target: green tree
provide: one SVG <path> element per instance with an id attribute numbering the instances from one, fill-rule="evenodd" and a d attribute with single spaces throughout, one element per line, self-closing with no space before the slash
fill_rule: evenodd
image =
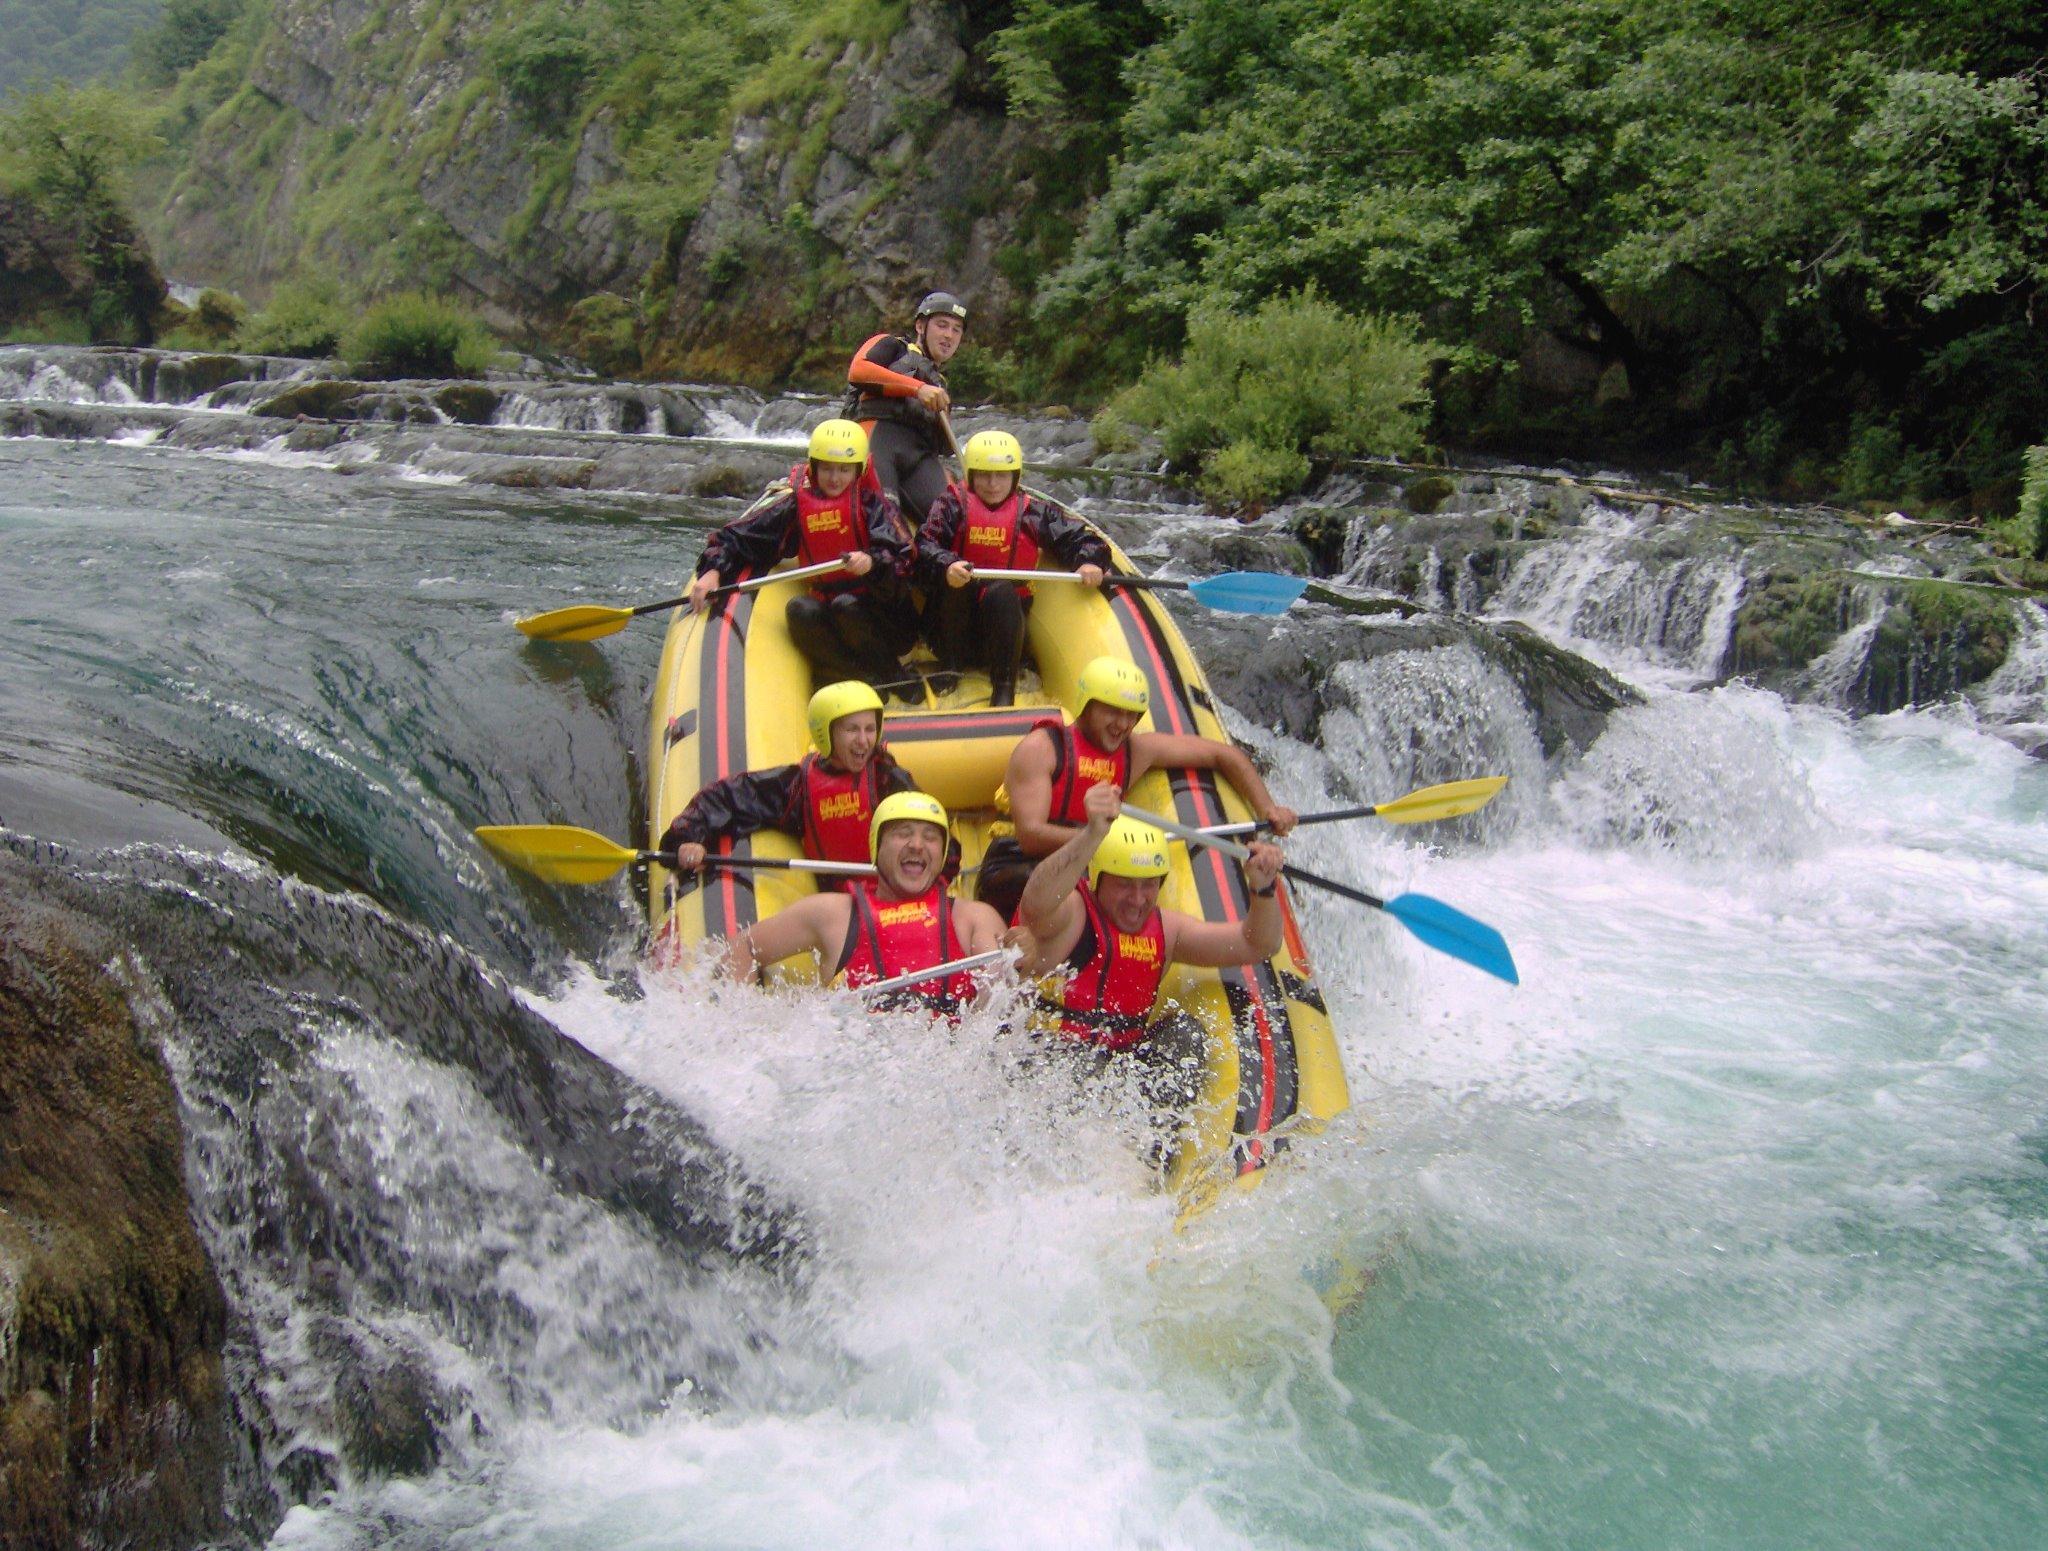
<path id="1" fill-rule="evenodd" d="M 94 223 L 120 207 L 124 176 L 135 164 L 162 147 L 150 129 L 147 110 L 130 94 L 102 85 L 74 86 L 61 82 L 10 95 L 0 113 L 0 148 L 10 153 L 7 178 L 17 192 L 27 193 L 56 215 L 84 223 Z"/>
<path id="2" fill-rule="evenodd" d="M 1445 352 L 1419 338 L 1411 322 L 1348 315 L 1312 289 L 1269 300 L 1248 315 L 1214 303 L 1193 313 L 1183 356 L 1177 363 L 1155 363 L 1109 407 L 1105 429 L 1112 439 L 1119 418 L 1158 426 L 1170 461 L 1195 475 L 1197 484 L 1210 498 L 1235 506 L 1261 504 L 1302 487 L 1317 466 L 1365 453 L 1410 453 L 1420 442 L 1429 411 L 1427 372 Z"/>

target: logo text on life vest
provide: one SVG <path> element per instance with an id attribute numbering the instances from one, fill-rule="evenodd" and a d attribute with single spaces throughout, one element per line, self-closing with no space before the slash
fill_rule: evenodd
<path id="1" fill-rule="evenodd" d="M 992 525 L 971 525 L 968 534 L 968 544 L 975 546 L 999 546 L 1007 543 L 1008 533 L 1004 527 Z"/>
<path id="2" fill-rule="evenodd" d="M 1120 958 L 1135 960 L 1150 964 L 1157 964 L 1159 955 L 1159 945 L 1151 936 L 1118 936 L 1117 953 Z"/>
<path id="3" fill-rule="evenodd" d="M 804 517 L 804 525 L 809 532 L 815 535 L 845 533 L 850 532 L 850 526 L 843 511 L 835 506 L 811 512 Z"/>
<path id="4" fill-rule="evenodd" d="M 1114 781 L 1117 773 L 1116 761 L 1112 758 L 1102 758 L 1083 755 L 1077 760 L 1077 769 L 1080 776 L 1092 783 L 1097 782 Z"/>
<path id="5" fill-rule="evenodd" d="M 848 791 L 825 798 L 818 805 L 818 815 L 821 820 L 866 817 L 858 791 Z"/>
<path id="6" fill-rule="evenodd" d="M 878 924 L 884 927 L 894 926 L 912 922 L 929 923 L 935 919 L 930 906 L 921 900 L 903 904 L 880 907 L 877 912 Z"/>

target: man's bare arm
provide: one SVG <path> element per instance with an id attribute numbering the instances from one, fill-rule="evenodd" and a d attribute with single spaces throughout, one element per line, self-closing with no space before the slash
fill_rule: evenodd
<path id="1" fill-rule="evenodd" d="M 1294 827 L 1298 816 L 1293 809 L 1276 804 L 1249 756 L 1236 745 L 1199 737 L 1158 733 L 1139 733 L 1132 736 L 1131 784 L 1153 769 L 1213 769 L 1223 775 L 1240 794 L 1260 820 L 1269 824 L 1276 835 L 1285 835 Z"/>

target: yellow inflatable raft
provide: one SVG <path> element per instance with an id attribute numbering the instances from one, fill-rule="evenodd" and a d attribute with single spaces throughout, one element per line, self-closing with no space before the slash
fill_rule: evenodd
<path id="1" fill-rule="evenodd" d="M 1151 707 L 1140 728 L 1227 739 L 1200 669 L 1167 612 L 1145 591 L 1060 584 L 1038 586 L 1028 625 L 1028 664 L 1036 664 L 1037 691 L 1020 684 L 1016 707 L 989 710 L 986 678 L 969 674 L 953 693 L 886 714 L 883 734 L 896 759 L 951 811 L 964 867 L 974 867 L 1001 819 L 994 806 L 1011 751 L 1037 720 L 1062 713 L 1081 669 L 1097 655 L 1127 656 L 1148 677 Z M 1283 885 L 1285 946 L 1270 963 L 1221 971 L 1173 968 L 1161 996 L 1198 1015 L 1210 1030 L 1206 1098 L 1176 1158 L 1171 1184 L 1193 1210 L 1234 1179 L 1249 1185 L 1288 1142 L 1345 1109 L 1349 1097 L 1327 1011 Z M 702 617 L 679 609 L 670 626 L 653 698 L 649 768 L 649 834 L 656 838 L 702 786 L 739 772 L 794 762 L 809 750 L 805 709 L 814 685 L 787 631 L 783 612 L 802 582 L 779 582 L 725 599 Z M 658 946 L 678 952 L 708 937 L 726 937 L 813 890 L 812 877 L 796 872 L 713 870 L 701 886 L 657 866 L 650 870 L 650 914 Z M 1210 921 L 1236 922 L 1248 907 L 1237 865 L 1214 852 L 1178 847 L 1161 904 Z M 1208 771 L 1154 771 L 1128 795 L 1135 804 L 1197 826 L 1251 818 L 1239 794 Z M 731 854 L 781 858 L 801 854 L 795 839 L 770 831 L 719 846 Z M 815 965 L 791 960 L 778 967 L 790 979 L 815 978 Z"/>

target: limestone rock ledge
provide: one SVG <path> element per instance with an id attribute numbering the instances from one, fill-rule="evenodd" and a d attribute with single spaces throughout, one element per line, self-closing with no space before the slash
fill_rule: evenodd
<path id="1" fill-rule="evenodd" d="M 125 962 L 111 938 L 77 914 L 24 899 L 17 866 L 0 867 L 0 1545 L 22 1548 L 96 1546 L 182 1549 L 223 1536 L 227 1429 L 221 1353 L 227 1313 L 222 1287 L 191 1218 L 176 1097 L 157 1051 L 138 1030 L 120 981 Z"/>

